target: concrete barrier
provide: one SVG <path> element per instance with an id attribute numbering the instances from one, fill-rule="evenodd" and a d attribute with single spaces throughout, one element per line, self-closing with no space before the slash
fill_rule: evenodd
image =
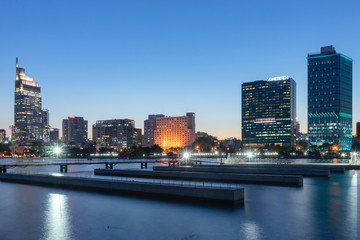
<path id="1" fill-rule="evenodd" d="M 176 167 L 154 166 L 153 169 L 155 171 L 175 171 L 196 172 L 200 172 L 223 173 L 231 173 L 254 174 L 264 174 L 285 175 L 297 175 L 311 177 L 330 177 L 330 170 L 307 170 L 285 169 L 267 169 L 263 168 L 251 169 L 245 169 L 233 167 L 224 167 L 222 165 L 215 167 L 202 166 L 184 167 Z"/>
<path id="2" fill-rule="evenodd" d="M 186 198 L 220 202 L 243 203 L 244 199 L 244 188 L 231 188 L 209 187 L 189 186 L 169 184 L 151 183 L 127 181 L 114 181 L 103 179 L 69 177 L 34 174 L 0 174 L 0 180 L 3 181 L 23 183 L 39 185 L 45 185 L 54 187 L 84 189 L 87 190 L 104 191 L 114 193 L 125 193 L 138 194 L 150 196 L 155 195 L 166 197 Z"/>
<path id="3" fill-rule="evenodd" d="M 95 169 L 94 172 L 95 175 L 120 176 L 138 177 L 147 178 L 170 179 L 192 180 L 196 180 L 218 182 L 246 183 L 259 184 L 275 185 L 298 186 L 303 186 L 303 176 L 270 175 L 266 175 L 250 174 L 235 174 L 213 173 L 184 172 L 164 171 L 153 171 L 131 170 L 115 170 L 99 169 Z"/>

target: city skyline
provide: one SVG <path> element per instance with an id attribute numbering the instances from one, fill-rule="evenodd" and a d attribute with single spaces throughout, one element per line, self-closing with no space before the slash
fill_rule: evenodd
<path id="1" fill-rule="evenodd" d="M 115 11 L 102 6 L 97 10 L 97 5 L 93 3 L 83 6 L 78 2 L 69 10 L 64 3 L 57 5 L 67 14 L 56 15 L 46 23 L 40 20 L 51 14 L 51 4 L 34 5 L 24 2 L 19 8 L 30 9 L 14 19 L 17 4 L 2 3 L 6 10 L 0 18 L 4 23 L 2 45 L 6 46 L 0 59 L 0 77 L 2 81 L 2 112 L 0 120 L 0 128 L 7 129 L 13 122 L 14 59 L 18 56 L 28 75 L 42 86 L 42 107 L 50 110 L 50 126 L 61 129 L 61 120 L 71 115 L 82 116 L 92 124 L 98 120 L 131 118 L 135 120 L 137 128 L 143 128 L 143 122 L 149 114 L 180 115 L 184 112 L 195 112 L 197 116 L 197 130 L 222 138 L 231 137 L 240 137 L 241 125 L 241 83 L 285 75 L 291 76 L 297 83 L 297 112 L 302 131 L 307 132 L 307 109 L 304 103 L 307 97 L 307 70 L 306 57 L 308 53 L 317 52 L 320 46 L 333 45 L 342 53 L 354 59 L 353 90 L 359 89 L 358 76 L 360 50 L 357 46 L 360 33 L 353 31 L 360 20 L 355 10 L 359 4 L 352 0 L 346 5 L 335 2 L 327 5 L 306 1 L 300 5 L 283 4 L 268 14 L 265 1 L 255 12 L 252 3 L 241 4 L 231 1 L 219 5 L 217 1 L 197 2 L 191 5 L 178 2 L 168 3 L 161 0 L 152 4 L 116 3 L 120 10 L 110 20 L 106 11 Z M 324 10 L 339 11 L 343 17 L 334 21 L 330 15 L 316 14 L 320 6 Z M 80 20 L 85 15 L 76 11 L 83 8 L 85 12 L 98 13 L 90 23 Z M 354 104 L 353 125 L 360 120 L 360 116 Z M 21 39 L 22 34 L 30 37 L 28 41 Z M 285 23 L 283 19 L 291 16 L 290 23 Z M 354 93 L 354 103 L 360 100 Z M 134 15 L 126 14 L 129 9 Z M 104 22 L 110 22 L 104 29 Z"/>

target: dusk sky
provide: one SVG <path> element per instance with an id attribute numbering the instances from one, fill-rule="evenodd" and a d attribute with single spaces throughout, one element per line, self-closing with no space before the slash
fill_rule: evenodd
<path id="1" fill-rule="evenodd" d="M 353 122 L 360 121 L 360 85 L 359 81 L 360 39 L 360 1 L 309 1 L 283 1 L 177 0 L 92 1 L 21 1 L 5 0 L 0 2 L 0 69 L 1 95 L 0 128 L 7 129 L 13 123 L 14 106 L 15 58 L 19 56 L 19 66 L 26 69 L 26 74 L 38 82 L 42 92 L 42 105 L 50 111 L 50 125 L 61 129 L 62 120 L 70 115 L 82 116 L 89 121 L 89 134 L 91 138 L 91 126 L 97 120 L 130 118 L 135 120 L 136 127 L 143 128 L 143 123 L 148 114 L 183 115 L 187 112 L 196 112 L 196 131 L 204 131 L 222 139 L 228 137 L 240 137 L 241 121 L 241 84 L 248 81 L 263 80 L 277 76 L 291 76 L 297 83 L 297 115 L 303 131 L 307 132 L 307 54 L 319 52 L 321 46 L 333 45 L 337 51 L 353 59 Z"/>

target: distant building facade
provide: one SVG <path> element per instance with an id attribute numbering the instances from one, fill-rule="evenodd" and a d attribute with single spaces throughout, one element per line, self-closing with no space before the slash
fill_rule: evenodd
<path id="1" fill-rule="evenodd" d="M 51 143 L 58 143 L 59 139 L 59 129 L 57 128 L 50 128 L 50 130 L 49 139 Z"/>
<path id="2" fill-rule="evenodd" d="M 263 146 L 267 144 L 272 144 L 291 147 L 295 145 L 296 131 L 296 82 L 291 78 L 286 76 L 284 77 L 279 77 L 271 78 L 266 81 L 262 80 L 244 83 L 242 85 L 242 142 L 244 147 L 254 147 Z"/>
<path id="3" fill-rule="evenodd" d="M 134 128 L 133 137 L 133 146 L 138 147 L 142 147 L 142 129 L 138 128 Z"/>
<path id="4" fill-rule="evenodd" d="M 97 149 L 104 148 L 115 149 L 113 150 L 127 149 L 133 146 L 137 146 L 137 147 L 141 146 L 141 129 L 135 128 L 135 121 L 130 119 L 113 119 L 111 120 L 105 120 L 97 121 L 93 126 L 93 140 L 95 144 Z"/>
<path id="5" fill-rule="evenodd" d="M 49 125 L 44 125 L 43 128 L 43 134 L 42 138 L 44 142 L 50 142 L 50 129 L 51 129 Z"/>
<path id="6" fill-rule="evenodd" d="M 33 78 L 25 75 L 25 68 L 18 68 L 18 58 L 16 58 L 16 69 L 15 92 L 14 121 L 14 133 L 12 137 L 12 140 L 21 145 L 27 144 L 33 141 L 42 139 L 43 131 L 43 117 L 42 106 L 41 91 L 39 86 L 37 82 L 33 81 Z"/>
<path id="7" fill-rule="evenodd" d="M 158 114 L 154 115 L 149 115 L 147 120 L 144 121 L 144 132 L 142 142 L 142 147 L 152 147 L 154 144 L 154 132 L 156 129 L 156 118 L 161 117 L 165 117 L 165 115 L 161 114 Z"/>
<path id="8" fill-rule="evenodd" d="M 186 116 L 168 117 L 156 117 L 156 128 L 154 131 L 154 143 L 158 145 L 164 149 L 175 148 L 182 148 L 186 146 L 192 145 L 196 139 L 195 128 L 195 113 L 187 113 Z"/>
<path id="9" fill-rule="evenodd" d="M 81 145 L 87 141 L 88 133 L 88 122 L 82 117 L 73 116 L 69 116 L 68 119 L 63 119 L 62 128 L 63 133 L 62 138 L 63 142 L 65 143 L 76 144 L 74 145 L 79 146 Z"/>
<path id="10" fill-rule="evenodd" d="M 0 143 L 4 143 L 7 139 L 6 138 L 6 130 L 4 129 L 0 129 Z"/>
<path id="11" fill-rule="evenodd" d="M 50 142 L 50 127 L 51 129 L 49 122 L 49 110 L 47 109 L 42 109 L 42 114 L 43 130 L 43 134 L 42 138 L 44 142 Z"/>
<path id="12" fill-rule="evenodd" d="M 8 135 L 9 133 L 8 138 L 8 140 L 9 142 L 13 142 L 14 134 L 14 125 L 10 125 L 8 129 Z"/>
<path id="13" fill-rule="evenodd" d="M 43 123 L 44 126 L 48 126 L 50 125 L 49 120 L 49 110 L 47 109 L 42 109 L 42 113 Z"/>
<path id="14" fill-rule="evenodd" d="M 359 141 L 360 139 L 360 122 L 356 122 L 356 137 Z"/>
<path id="15" fill-rule="evenodd" d="M 308 130 L 309 144 L 308 149 L 312 150 L 326 143 L 337 144 L 339 150 L 350 150 L 352 145 L 352 64 L 353 60 L 346 56 L 336 52 L 333 46 L 321 47 L 321 52 L 316 54 L 308 54 L 307 61 L 308 59 Z"/>

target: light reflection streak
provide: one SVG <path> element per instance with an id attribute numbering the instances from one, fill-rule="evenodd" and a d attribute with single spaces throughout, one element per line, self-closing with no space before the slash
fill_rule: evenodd
<path id="1" fill-rule="evenodd" d="M 357 171 L 353 171 L 351 175 L 352 175 L 351 181 L 351 185 L 350 185 L 348 194 L 349 204 L 347 204 L 350 217 L 349 218 L 350 221 L 348 223 L 352 225 L 351 227 L 354 233 L 353 239 L 357 239 L 358 235 L 358 220 L 360 217 L 358 214 L 360 214 L 358 210 L 359 199 L 360 197 L 358 193 L 359 191 L 359 186 L 360 178 Z"/>
<path id="2" fill-rule="evenodd" d="M 58 240 L 71 239 L 70 233 L 71 233 L 70 219 L 68 207 L 68 201 L 67 196 L 59 194 L 51 193 L 48 197 L 47 204 L 47 208 L 45 214 L 45 235 L 44 239 L 49 240 Z"/>
<path id="3" fill-rule="evenodd" d="M 241 229 L 240 236 L 244 237 L 245 240 L 255 240 L 262 239 L 263 237 L 263 235 L 261 227 L 253 221 L 245 221 L 241 227 Z"/>

